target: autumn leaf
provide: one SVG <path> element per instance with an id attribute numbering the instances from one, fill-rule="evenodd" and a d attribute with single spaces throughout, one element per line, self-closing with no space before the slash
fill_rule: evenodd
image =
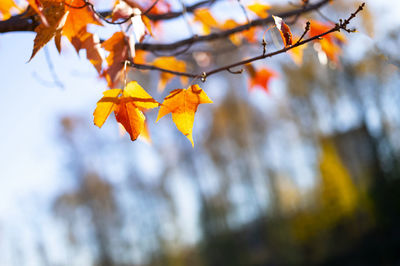
<path id="1" fill-rule="evenodd" d="M 71 42 L 73 37 L 77 37 L 82 30 L 82 29 L 86 29 L 87 24 L 102 25 L 100 21 L 96 18 L 92 10 L 86 5 L 84 8 L 85 2 L 82 0 L 70 0 L 66 1 L 66 5 L 67 3 L 66 10 L 68 13 L 65 23 L 62 30 L 62 35 L 66 36 Z M 84 7 L 83 8 L 74 8 L 73 7 Z"/>
<path id="2" fill-rule="evenodd" d="M 165 97 L 164 101 L 161 106 L 158 113 L 157 121 L 161 118 L 167 114 L 172 113 L 172 117 L 173 121 L 178 129 L 180 131 L 189 139 L 193 147 L 194 145 L 192 134 L 195 113 L 197 110 L 199 104 L 208 103 L 212 103 L 212 102 L 204 91 L 196 84 L 186 89 L 178 89 L 171 91 L 169 95 Z"/>
<path id="3" fill-rule="evenodd" d="M 255 2 L 247 6 L 247 8 L 258 16 L 262 18 L 264 18 L 268 16 L 268 12 L 267 12 L 271 7 L 270 5 L 261 3 L 259 2 Z"/>
<path id="4" fill-rule="evenodd" d="M 15 8 L 16 9 L 20 10 L 20 9 L 15 3 L 13 0 L 1 0 L 0 7 L 0 14 L 2 15 L 2 19 L 5 20 L 11 17 L 11 9 Z"/>
<path id="5" fill-rule="evenodd" d="M 169 70 L 172 70 L 180 72 L 186 72 L 186 64 L 184 61 L 178 60 L 174 57 L 170 56 L 172 57 L 160 57 L 156 58 L 153 62 L 153 65 L 157 67 Z M 171 79 L 175 77 L 175 75 L 170 73 L 165 72 L 161 72 L 159 81 L 158 88 L 159 91 L 163 91 L 166 85 Z M 185 77 L 181 77 L 181 82 L 183 83 L 187 82 L 187 78 Z"/>
<path id="6" fill-rule="evenodd" d="M 132 141 L 136 140 L 139 135 L 144 131 L 145 116 L 143 113 L 144 110 L 154 108 L 159 106 L 159 103 L 152 98 L 136 81 L 130 81 L 124 89 L 125 90 L 117 89 L 113 89 L 105 91 L 102 98 L 98 101 L 97 106 L 93 114 L 94 116 L 94 124 L 100 127 L 102 126 L 112 111 L 114 112 L 116 119 L 125 129 L 129 134 Z"/>
<path id="7" fill-rule="evenodd" d="M 102 43 L 102 47 L 109 52 L 109 54 L 106 59 L 108 66 L 108 68 L 104 71 L 103 75 L 106 79 L 110 87 L 114 87 L 117 82 L 121 79 L 122 75 L 122 71 L 124 67 L 124 61 L 129 60 L 135 56 L 134 44 L 134 40 L 130 36 L 126 36 L 123 32 L 116 32 L 108 39 Z"/>
<path id="8" fill-rule="evenodd" d="M 289 27 L 280 17 L 276 16 L 271 16 L 274 18 L 275 24 L 280 33 L 282 39 L 284 43 L 284 46 L 287 47 L 291 45 L 292 45 L 292 35 L 291 31 Z"/>
<path id="9" fill-rule="evenodd" d="M 339 63 L 339 56 L 341 53 L 341 48 L 339 45 L 346 42 L 346 38 L 343 33 L 337 32 L 333 32 L 322 37 L 322 39 L 317 41 L 321 44 L 321 50 L 325 53 L 328 58 L 334 62 Z M 314 21 L 310 21 L 310 30 L 309 32 L 311 37 L 320 35 L 330 30 L 334 25 L 329 23 L 324 23 L 312 20 Z"/>
<path id="10" fill-rule="evenodd" d="M 194 13 L 194 21 L 199 22 L 202 24 L 203 28 L 203 33 L 206 34 L 210 34 L 212 28 L 218 28 L 221 26 L 220 25 L 214 18 L 209 9 L 205 8 L 198 8 Z"/>
<path id="11" fill-rule="evenodd" d="M 92 64 L 100 75 L 102 68 L 102 63 L 104 60 L 103 49 L 102 51 L 99 37 L 95 34 L 90 33 L 86 31 L 86 28 L 82 28 L 80 32 L 71 39 L 71 42 L 75 48 L 78 53 L 81 49 L 85 49 L 87 58 Z"/>
<path id="12" fill-rule="evenodd" d="M 40 1 L 38 0 L 27 0 L 30 6 L 39 17 L 42 23 L 46 26 L 48 26 L 48 23 L 46 18 L 43 13 L 43 7 Z M 28 11 L 28 15 L 29 14 L 30 12 Z"/>
<path id="13" fill-rule="evenodd" d="M 41 3 L 43 7 L 43 13 L 47 20 L 48 26 L 44 25 L 43 23 L 36 27 L 35 31 L 37 34 L 34 40 L 34 45 L 31 57 L 30 56 L 29 62 L 33 58 L 40 49 L 55 36 L 59 34 L 65 22 L 66 15 L 64 3 L 62 2 L 54 1 L 48 0 L 50 1 L 42 1 Z M 56 43 L 59 48 L 59 43 L 56 42 Z M 59 38 L 56 39 L 59 41 Z"/>
<path id="14" fill-rule="evenodd" d="M 258 70 L 257 70 L 250 64 L 246 65 L 245 66 L 246 70 L 249 75 L 249 89 L 252 90 L 255 88 L 260 88 L 267 93 L 269 92 L 269 82 L 274 78 L 278 77 L 278 74 L 274 71 L 267 68 L 262 68 Z"/>
<path id="15" fill-rule="evenodd" d="M 115 107 L 119 102 L 118 96 L 121 94 L 122 90 L 120 89 L 111 89 L 104 92 L 103 93 L 103 97 L 98 101 L 97 106 L 93 114 L 94 118 L 94 124 L 100 128 L 101 128 L 104 123 L 110 114 L 114 111 Z"/>

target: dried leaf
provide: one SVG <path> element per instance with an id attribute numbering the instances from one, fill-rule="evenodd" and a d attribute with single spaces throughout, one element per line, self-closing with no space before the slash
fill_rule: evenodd
<path id="1" fill-rule="evenodd" d="M 292 34 L 289 27 L 281 18 L 277 16 L 273 16 L 275 23 L 275 24 L 279 31 L 281 35 L 281 37 L 284 43 L 284 46 L 287 47 L 291 45 L 292 45 Z"/>
<path id="2" fill-rule="evenodd" d="M 177 128 L 189 139 L 193 147 L 194 145 L 192 134 L 195 113 L 197 110 L 199 104 L 208 103 L 212 103 L 212 102 L 204 91 L 196 84 L 186 89 L 178 89 L 171 91 L 169 95 L 165 98 L 159 110 L 157 121 L 161 118 L 167 114 L 172 113 L 172 118 Z"/>

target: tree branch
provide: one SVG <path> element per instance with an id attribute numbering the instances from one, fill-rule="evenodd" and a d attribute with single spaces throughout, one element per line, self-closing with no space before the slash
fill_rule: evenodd
<path id="1" fill-rule="evenodd" d="M 231 29 L 219 32 L 201 36 L 196 35 L 192 37 L 171 43 L 167 44 L 145 43 L 140 43 L 136 44 L 135 48 L 139 50 L 156 51 L 169 51 L 174 50 L 183 46 L 190 45 L 197 43 L 215 40 L 228 37 L 233 34 L 244 31 L 256 26 L 260 26 L 268 24 L 273 22 L 273 19 L 270 15 L 269 17 L 262 19 L 253 20 L 252 22 L 245 24 L 239 26 Z M 307 13 L 320 8 L 332 0 L 322 0 L 312 5 L 310 4 L 305 8 L 300 8 L 293 10 L 276 14 L 278 16 L 282 18 L 286 18 L 294 16 L 301 14 Z"/>
<path id="2" fill-rule="evenodd" d="M 19 31 L 34 31 L 35 28 L 39 23 L 32 18 L 34 17 L 25 17 L 21 14 L 19 15 L 13 15 L 9 20 L 0 21 L 0 33 L 3 33 Z M 176 18 L 182 15 L 184 11 L 173 11 L 168 13 L 160 14 L 146 14 L 147 17 L 153 21 L 167 20 Z M 189 6 L 185 7 L 186 12 L 193 13 L 196 9 L 207 6 L 211 5 L 220 0 L 204 0 Z M 111 11 L 104 11 L 102 12 L 98 12 L 100 16 L 105 17 L 111 15 Z M 85 4 L 83 7 L 87 6 L 89 4 Z"/>
<path id="3" fill-rule="evenodd" d="M 227 71 L 233 74 L 238 74 L 242 71 L 232 71 L 231 69 L 235 67 L 243 65 L 269 57 L 284 53 L 294 48 L 305 44 L 312 41 L 317 40 L 326 35 L 338 31 L 343 30 L 350 33 L 355 31 L 352 29 L 348 29 L 347 27 L 352 19 L 355 18 L 358 13 L 364 9 L 365 3 L 362 3 L 355 12 L 351 14 L 348 18 L 344 20 L 340 19 L 338 23 L 328 31 L 301 41 L 304 36 L 309 30 L 309 23 L 307 23 L 305 28 L 304 33 L 300 39 L 294 44 L 273 52 L 265 54 L 265 53 L 251 58 L 234 63 L 206 72 L 200 74 L 196 74 L 171 70 L 157 67 L 152 65 L 136 64 L 132 62 L 128 62 L 130 66 L 135 67 L 139 69 L 156 70 L 161 72 L 165 72 L 177 75 L 178 76 L 183 76 L 195 78 L 200 78 L 204 82 L 206 78 L 212 75 L 223 71 Z"/>

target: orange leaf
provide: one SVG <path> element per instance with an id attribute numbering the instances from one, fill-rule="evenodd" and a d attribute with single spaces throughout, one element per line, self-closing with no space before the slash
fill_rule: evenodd
<path id="1" fill-rule="evenodd" d="M 100 128 L 101 128 L 104 123 L 112 111 L 114 111 L 115 106 L 117 105 L 119 101 L 118 97 L 122 91 L 121 89 L 111 89 L 104 92 L 103 93 L 103 97 L 98 101 L 97 106 L 93 114 L 94 118 L 94 124 Z"/>
<path id="2" fill-rule="evenodd" d="M 199 8 L 201 9 L 196 9 L 196 11 L 194 13 L 194 21 L 201 22 L 203 26 L 203 33 L 206 34 L 210 34 L 212 28 L 219 28 L 220 25 L 219 24 L 214 18 L 208 8 Z"/>
<path id="3" fill-rule="evenodd" d="M 171 91 L 169 95 L 165 98 L 159 110 L 157 121 L 168 113 L 172 113 L 172 118 L 177 128 L 189 139 L 193 147 L 194 145 L 192 134 L 195 113 L 197 110 L 199 104 L 208 103 L 212 103 L 212 102 L 204 91 L 196 84 L 186 89 L 178 89 Z"/>
<path id="4" fill-rule="evenodd" d="M 109 86 L 114 87 L 115 85 L 122 76 L 122 71 L 124 67 L 124 61 L 134 57 L 135 53 L 134 47 L 134 43 L 132 38 L 127 36 L 122 32 L 117 32 L 102 44 L 102 46 L 105 50 L 110 52 L 106 59 L 108 67 L 103 74 L 106 78 Z"/>
<path id="5" fill-rule="evenodd" d="M 125 129 L 129 134 L 132 141 L 136 140 L 142 131 L 144 126 L 145 117 L 143 113 L 135 106 L 133 102 L 122 100 L 120 104 L 116 106 L 114 113 L 117 121 L 123 125 Z"/>
<path id="6" fill-rule="evenodd" d="M 346 42 L 346 38 L 342 33 L 338 32 L 334 32 L 324 36 L 319 40 L 322 50 L 326 55 L 329 59 L 337 63 L 339 62 L 339 56 L 341 53 L 341 48 L 339 45 Z M 319 35 L 329 30 L 335 25 L 327 23 L 323 23 L 316 21 L 311 21 L 310 28 L 310 35 L 311 37 Z"/>
<path id="7" fill-rule="evenodd" d="M 2 16 L 2 20 L 5 20 L 11 17 L 11 12 L 10 14 L 11 9 L 16 8 L 16 9 L 20 9 L 15 3 L 13 0 L 1 0 L 0 7 L 0 13 Z"/>
<path id="8" fill-rule="evenodd" d="M 258 70 L 256 70 L 251 64 L 245 66 L 247 71 L 248 72 L 250 77 L 249 82 L 249 89 L 251 90 L 258 87 L 268 93 L 269 92 L 269 88 L 268 86 L 271 79 L 278 77 L 278 74 L 274 71 L 267 68 L 262 68 Z"/>
<path id="9" fill-rule="evenodd" d="M 111 112 L 114 111 L 116 119 L 125 129 L 129 134 L 132 141 L 136 140 L 144 128 L 145 117 L 142 110 L 154 108 L 159 106 L 159 103 L 152 98 L 136 81 L 129 82 L 124 90 L 114 89 L 109 90 L 103 93 L 104 95 L 97 104 L 97 106 L 93 114 L 94 116 L 94 124 L 101 127 Z"/>
<path id="10" fill-rule="evenodd" d="M 50 1 L 42 1 L 43 9 L 43 13 L 47 20 L 48 26 L 41 24 L 35 28 L 37 34 L 34 40 L 34 45 L 33 49 L 32 54 L 29 60 L 30 61 L 41 48 L 55 36 L 60 32 L 65 22 L 66 15 L 64 3 L 62 2 L 53 1 L 49 0 Z"/>
<path id="11" fill-rule="evenodd" d="M 261 3 L 259 2 L 254 2 L 253 4 L 247 5 L 247 8 L 251 11 L 253 12 L 258 16 L 262 18 L 264 18 L 268 16 L 268 12 L 267 12 L 271 7 L 270 5 Z"/>
<path id="12" fill-rule="evenodd" d="M 281 18 L 277 16 L 273 16 L 275 23 L 275 24 L 279 31 L 285 47 L 292 45 L 292 34 L 289 27 Z"/>
<path id="13" fill-rule="evenodd" d="M 156 58 L 153 62 L 153 65 L 157 67 L 169 70 L 173 70 L 181 72 L 185 72 L 186 70 L 186 64 L 184 61 L 178 60 L 174 57 L 170 56 L 172 57 L 160 57 Z M 160 80 L 158 85 L 158 89 L 159 91 L 163 91 L 166 85 L 175 75 L 170 73 L 162 72 L 161 72 L 160 76 Z M 181 82 L 184 83 L 187 81 L 187 77 L 181 77 Z"/>
<path id="14" fill-rule="evenodd" d="M 102 65 L 103 60 L 104 62 L 104 57 L 102 49 L 101 50 L 100 40 L 98 36 L 94 34 L 87 32 L 85 26 L 76 36 L 72 37 L 71 42 L 79 54 L 79 50 L 84 49 L 86 50 L 86 57 L 92 64 L 96 69 L 98 73 L 101 73 Z"/>
<path id="15" fill-rule="evenodd" d="M 65 36 L 71 41 L 73 37 L 78 36 L 82 29 L 86 28 L 86 24 L 102 25 L 99 20 L 95 17 L 93 12 L 88 6 L 81 8 L 72 8 L 75 7 L 81 7 L 86 3 L 82 0 L 69 0 L 65 2 L 69 5 L 65 7 L 68 14 L 65 24 L 61 33 Z M 74 6 L 70 8 L 69 6 Z"/>

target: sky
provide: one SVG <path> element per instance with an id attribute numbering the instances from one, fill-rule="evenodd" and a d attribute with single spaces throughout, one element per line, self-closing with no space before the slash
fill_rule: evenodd
<path id="1" fill-rule="evenodd" d="M 65 160 L 58 136 L 59 132 L 58 119 L 65 114 L 80 114 L 89 120 L 97 102 L 106 86 L 104 81 L 98 79 L 96 71 L 84 57 L 79 57 L 70 45 L 65 42 L 62 54 L 58 54 L 52 41 L 47 47 L 55 72 L 64 88 L 55 86 L 46 58 L 45 50 L 40 51 L 31 62 L 27 62 L 30 56 L 34 37 L 33 33 L 18 32 L 0 35 L 0 88 L 1 92 L 0 103 L 0 214 L 0 234 L 12 235 L 18 232 L 18 228 L 26 223 L 26 213 L 36 213 L 46 215 L 49 205 L 49 200 L 61 190 L 65 189 Z M 400 1 L 396 0 L 387 1 L 371 0 L 366 2 L 373 11 L 379 14 L 386 14 L 376 17 L 377 40 L 385 31 L 379 29 L 394 28 L 400 26 Z M 369 37 L 353 35 L 348 39 L 355 39 L 354 43 L 369 42 L 372 46 L 374 43 Z M 186 198 L 184 194 L 177 191 L 178 197 L 183 202 Z M 180 207 L 191 215 L 192 211 L 184 204 Z M 25 237 L 28 243 L 31 236 L 27 233 Z M 0 238 L 0 250 L 5 244 Z M 102 134 L 102 130 L 95 130 L 96 134 Z M 356 53 L 357 49 L 349 48 Z M 42 210 L 35 207 L 42 206 Z M 57 241 L 50 238 L 50 242 Z"/>

